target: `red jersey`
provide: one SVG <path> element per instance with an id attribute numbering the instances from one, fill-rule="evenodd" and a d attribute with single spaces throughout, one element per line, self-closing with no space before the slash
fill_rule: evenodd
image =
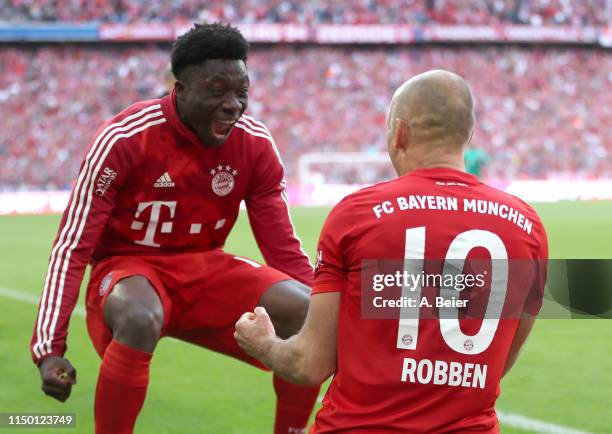
<path id="1" fill-rule="evenodd" d="M 499 384 L 519 319 L 487 315 L 479 320 L 462 318 L 458 308 L 446 308 L 447 316 L 423 318 L 423 313 L 430 305 L 412 307 L 415 315 L 401 318 L 399 308 L 395 318 L 381 319 L 364 318 L 364 291 L 373 290 L 372 282 L 363 282 L 365 259 L 386 258 L 420 260 L 436 260 L 445 265 L 449 259 L 465 259 L 474 252 L 486 252 L 487 262 L 496 264 L 490 279 L 502 293 L 501 304 L 508 300 L 512 291 L 519 291 L 520 309 L 535 315 L 539 311 L 545 278 L 545 261 L 533 268 L 532 273 L 513 273 L 504 268 L 513 259 L 547 259 L 547 240 L 543 225 L 534 210 L 521 200 L 484 184 L 473 176 L 453 169 L 434 168 L 416 170 L 400 178 L 361 190 L 347 197 L 332 210 L 324 226 L 319 243 L 313 293 L 341 291 L 338 325 L 338 362 L 335 374 L 312 429 L 314 433 L 346 432 L 375 434 L 385 432 L 426 433 L 475 431 L 494 432 L 498 430 L 494 404 L 499 393 Z"/>
<path id="2" fill-rule="evenodd" d="M 86 265 L 90 262 L 116 255 L 171 255 L 184 252 L 205 251 L 222 248 L 238 216 L 241 201 L 245 201 L 249 219 L 255 238 L 267 264 L 310 286 L 313 278 L 312 269 L 296 235 L 289 216 L 283 167 L 271 134 L 263 124 L 245 114 L 239 119 L 223 146 L 215 148 L 203 146 L 193 131 L 180 121 L 176 108 L 176 97 L 173 93 L 160 99 L 139 102 L 126 109 L 101 127 L 89 147 L 54 243 L 31 345 L 33 360 L 38 362 L 51 355 L 64 355 L 69 316 L 75 305 Z"/>

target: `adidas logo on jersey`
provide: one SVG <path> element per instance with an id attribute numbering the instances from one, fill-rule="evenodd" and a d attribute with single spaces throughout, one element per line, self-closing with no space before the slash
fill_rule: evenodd
<path id="1" fill-rule="evenodd" d="M 176 185 L 175 184 L 170 177 L 167 171 L 154 183 L 154 187 L 159 188 L 164 188 L 173 187 Z"/>

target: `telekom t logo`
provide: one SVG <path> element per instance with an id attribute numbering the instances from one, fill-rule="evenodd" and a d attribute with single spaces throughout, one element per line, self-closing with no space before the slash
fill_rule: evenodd
<path id="1" fill-rule="evenodd" d="M 150 202 L 143 202 L 139 203 L 135 216 L 135 218 L 131 225 L 131 230 L 141 230 L 144 226 L 144 222 L 137 220 L 144 210 L 151 207 L 150 217 L 144 239 L 136 241 L 134 243 L 154 247 L 161 247 L 161 245 L 155 242 L 154 239 L 158 226 L 161 208 L 166 206 L 170 211 L 170 219 L 174 218 L 177 201 L 152 201 Z M 173 224 L 170 220 L 169 222 L 163 222 L 160 229 L 160 233 L 171 233 Z"/>

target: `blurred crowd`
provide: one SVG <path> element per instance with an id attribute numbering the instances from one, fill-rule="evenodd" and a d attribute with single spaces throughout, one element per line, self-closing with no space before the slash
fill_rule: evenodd
<path id="1" fill-rule="evenodd" d="M 550 25 L 591 26 L 608 25 L 612 19 L 612 6 L 610 0 L 397 0 L 355 0 L 348 2 L 339 2 L 331 0 L 317 0 L 306 2 L 295 0 L 61 0 L 0 0 L 0 21 L 96 21 L 117 23 L 154 22 L 166 23 L 172 20 L 199 21 L 211 21 L 220 20 L 234 22 L 303 23 L 307 24 L 328 23 L 342 24 L 381 23 L 425 24 L 430 23 L 453 24 L 485 24 L 510 23 L 530 25 Z"/>
<path id="2" fill-rule="evenodd" d="M 409 48 L 254 47 L 248 61 L 251 78 L 249 113 L 269 126 L 281 153 L 290 182 L 295 184 L 298 178 L 297 161 L 304 152 L 384 152 L 386 148 L 386 106 L 397 86 L 414 74 L 433 68 L 444 68 L 464 75 L 476 96 L 477 126 L 472 143 L 490 155 L 485 176 L 498 179 L 569 177 L 612 178 L 612 56 L 600 49 L 524 48 L 513 47 L 451 48 L 439 47 Z M 70 188 L 89 140 L 104 121 L 137 100 L 153 98 L 164 92 L 163 81 L 168 59 L 167 47 L 152 46 L 107 46 L 103 49 L 77 45 L 61 47 L 0 48 L 0 102 L 3 114 L 0 120 L 0 189 L 43 188 Z M 340 182 L 359 182 L 361 167 L 339 169 L 327 164 L 325 176 Z M 369 178 L 384 169 L 367 169 Z"/>

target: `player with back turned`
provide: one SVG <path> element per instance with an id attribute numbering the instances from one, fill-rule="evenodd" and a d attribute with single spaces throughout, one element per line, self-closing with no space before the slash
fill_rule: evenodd
<path id="1" fill-rule="evenodd" d="M 219 24 L 197 25 L 175 42 L 171 57 L 172 71 L 176 79 L 172 93 L 159 99 L 139 102 L 124 110 L 100 128 L 89 147 L 54 244 L 31 343 L 32 357 L 39 367 L 45 393 L 63 402 L 68 398 L 77 373 L 65 357 L 68 322 L 76 301 L 86 265 L 92 263 L 91 275 L 87 290 L 87 327 L 95 349 L 102 358 L 95 398 L 96 434 L 131 433 L 145 397 L 149 379 L 149 366 L 158 340 L 166 335 L 231 356 L 257 366 L 263 366 L 240 349 L 233 338 L 234 324 L 242 312 L 258 305 L 267 306 L 279 336 L 287 338 L 300 330 L 308 308 L 313 271 L 294 232 L 288 211 L 283 168 L 274 140 L 265 125 L 246 114 L 249 80 L 246 65 L 248 44 L 237 29 Z M 275 428 L 276 434 L 299 433 L 305 428 L 318 394 L 318 387 L 295 386 L 274 375 L 274 387 L 277 397 Z M 243 199 L 255 237 L 268 266 L 223 251 L 224 243 L 236 220 Z M 193 381 L 207 381 L 204 376 Z"/>
<path id="2" fill-rule="evenodd" d="M 457 75 L 444 71 L 431 71 L 411 78 L 395 92 L 388 114 L 388 151 L 399 178 L 351 193 L 330 212 L 320 235 L 312 299 L 305 325 L 299 334 L 286 340 L 277 338 L 264 306 L 244 314 L 237 323 L 235 336 L 241 347 L 283 377 L 304 384 L 317 384 L 335 373 L 311 433 L 440 433 L 463 432 L 496 433 L 500 431 L 494 407 L 502 376 L 510 370 L 533 325 L 539 309 L 546 274 L 547 240 L 543 225 L 532 208 L 519 199 L 488 186 L 464 171 L 463 151 L 471 137 L 474 123 L 473 100 L 467 84 Z M 467 316 L 456 307 L 438 306 L 438 312 L 421 303 L 408 315 L 374 319 L 362 317 L 362 301 L 372 286 L 361 282 L 369 263 L 363 259 L 394 258 L 411 269 L 439 267 L 448 276 L 465 276 L 455 261 L 467 264 L 470 257 L 490 264 L 489 291 L 484 271 L 481 290 L 472 285 L 465 300 L 486 305 L 487 316 Z M 422 288 L 421 301 L 433 302 L 433 296 L 457 290 L 433 285 Z M 505 309 L 508 304 L 515 306 L 506 316 Z"/>

